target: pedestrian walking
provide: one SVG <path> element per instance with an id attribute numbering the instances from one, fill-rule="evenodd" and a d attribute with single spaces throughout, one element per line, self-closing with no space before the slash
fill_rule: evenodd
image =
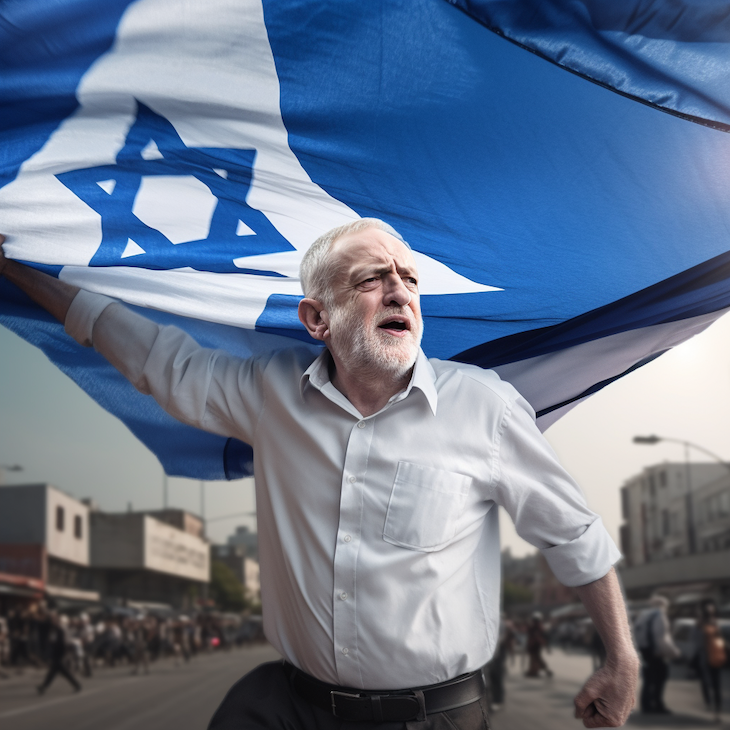
<path id="1" fill-rule="evenodd" d="M 720 722 L 720 715 L 722 707 L 721 676 L 721 670 L 727 660 L 727 649 L 717 621 L 717 610 L 714 601 L 705 599 L 700 606 L 700 617 L 694 634 L 695 646 L 695 661 L 698 669 L 704 701 L 707 706 L 714 714 L 714 722 Z"/>
<path id="2" fill-rule="evenodd" d="M 669 661 L 678 657 L 681 653 L 672 640 L 667 612 L 669 605 L 668 599 L 656 594 L 650 600 L 650 607 L 642 612 L 637 619 L 634 629 L 636 642 L 643 660 L 642 673 L 643 680 L 640 700 L 641 712 L 646 713 L 654 713 L 667 714 L 671 712 L 664 703 L 663 696 L 665 686 L 669 673 Z"/>
<path id="3" fill-rule="evenodd" d="M 527 651 L 529 659 L 528 669 L 524 676 L 529 677 L 538 677 L 541 671 L 545 671 L 548 677 L 552 677 L 553 673 L 546 663 L 542 655 L 542 651 L 547 645 L 547 639 L 542 620 L 542 614 L 539 612 L 535 612 L 532 617 L 527 630 Z"/>
<path id="4" fill-rule="evenodd" d="M 77 693 L 82 687 L 68 666 L 67 655 L 70 644 L 67 633 L 68 621 L 67 616 L 60 616 L 53 611 L 50 615 L 50 624 L 48 640 L 49 654 L 49 668 L 43 683 L 37 687 L 38 694 L 43 694 L 54 680 L 57 674 L 61 674 L 74 688 Z"/>
<path id="5" fill-rule="evenodd" d="M 149 656 L 147 634 L 147 627 L 144 619 L 140 619 L 133 622 L 130 628 L 132 647 L 132 659 L 133 665 L 132 674 L 137 674 L 142 666 L 145 674 L 149 674 Z"/>

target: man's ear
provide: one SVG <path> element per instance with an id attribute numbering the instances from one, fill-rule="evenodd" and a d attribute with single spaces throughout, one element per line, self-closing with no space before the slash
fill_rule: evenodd
<path id="1" fill-rule="evenodd" d="M 324 306 L 320 301 L 310 298 L 304 298 L 299 302 L 298 309 L 298 315 L 300 320 L 305 327 L 312 338 L 323 342 L 329 338 L 329 316 Z"/>

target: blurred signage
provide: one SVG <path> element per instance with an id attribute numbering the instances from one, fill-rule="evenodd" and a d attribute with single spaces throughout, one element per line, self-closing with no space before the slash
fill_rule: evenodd
<path id="1" fill-rule="evenodd" d="M 209 547 L 207 543 L 194 535 L 180 530 L 150 518 L 145 518 L 145 567 L 167 573 L 176 575 L 198 581 L 207 582 L 209 578 Z"/>

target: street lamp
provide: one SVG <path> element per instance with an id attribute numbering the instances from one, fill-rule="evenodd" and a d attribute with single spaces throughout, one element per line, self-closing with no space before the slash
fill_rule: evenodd
<path id="1" fill-rule="evenodd" d="M 655 445 L 662 442 L 676 443 L 684 446 L 685 460 L 686 492 L 685 501 L 687 518 L 686 523 L 687 540 L 690 553 L 696 553 L 696 538 L 694 526 L 694 510 L 689 459 L 689 449 L 693 448 L 707 455 L 730 471 L 730 465 L 715 454 L 702 446 L 686 440 L 660 436 L 653 434 L 645 436 L 639 435 L 633 437 L 633 443 L 641 445 Z"/>
<path id="2" fill-rule="evenodd" d="M 660 436 L 654 434 L 646 436 L 637 435 L 633 437 L 633 443 L 644 445 L 654 445 L 663 442 L 677 443 L 683 445 L 685 449 L 685 455 L 687 462 L 689 458 L 689 448 L 693 448 L 707 455 L 730 471 L 730 465 L 716 454 L 697 444 L 686 440 Z"/>
<path id="3" fill-rule="evenodd" d="M 5 472 L 16 472 L 23 471 L 23 467 L 18 464 L 8 465 L 4 464 L 0 464 L 0 485 L 3 481 L 3 476 Z"/>

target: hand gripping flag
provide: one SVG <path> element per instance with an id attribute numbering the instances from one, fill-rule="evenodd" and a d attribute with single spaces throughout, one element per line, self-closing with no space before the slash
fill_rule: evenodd
<path id="1" fill-rule="evenodd" d="M 7 254 L 77 285 L 117 297 L 159 321 L 178 323 L 202 343 L 246 356 L 294 343 L 314 346 L 296 319 L 299 260 L 309 244 L 324 230 L 362 216 L 382 217 L 402 233 L 416 252 L 420 271 L 426 354 L 494 368 L 526 395 L 543 429 L 589 395 L 701 330 L 730 307 L 730 88 L 727 84 L 729 12 L 716 1 L 580 0 L 400 0 L 362 3 L 355 0 L 107 0 L 8 0 L 0 6 L 0 230 L 8 236 Z M 9 284 L 1 283 L 0 321 L 36 345 L 154 451 L 168 473 L 206 479 L 241 476 L 250 470 L 250 447 L 176 424 L 151 401 L 138 394 L 95 353 L 79 347 Z"/>

